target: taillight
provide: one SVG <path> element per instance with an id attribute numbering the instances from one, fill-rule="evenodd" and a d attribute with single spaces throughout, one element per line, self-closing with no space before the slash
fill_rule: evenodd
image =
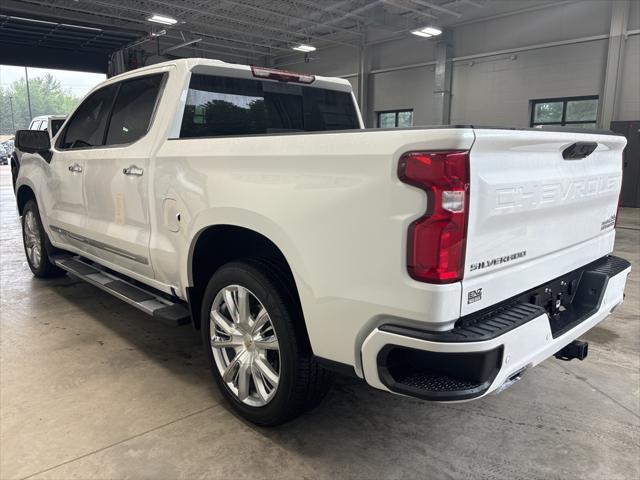
<path id="1" fill-rule="evenodd" d="M 254 77 L 276 80 L 283 82 L 293 82 L 306 84 L 310 84 L 314 82 L 315 76 L 313 75 L 291 72 L 283 70 L 274 69 L 261 67 L 251 66 L 252 73 Z"/>
<path id="2" fill-rule="evenodd" d="M 469 156 L 467 151 L 436 151 L 432 152 L 408 152 L 399 159 L 398 176 L 403 182 L 417 187 L 425 191 L 427 196 L 427 210 L 424 216 L 414 221 L 409 227 L 407 249 L 407 266 L 409 274 L 416 280 L 440 284 L 457 282 L 463 278 L 466 235 L 469 199 Z"/>

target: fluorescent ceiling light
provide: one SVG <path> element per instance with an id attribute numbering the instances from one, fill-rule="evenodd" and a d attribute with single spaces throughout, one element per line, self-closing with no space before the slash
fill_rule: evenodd
<path id="1" fill-rule="evenodd" d="M 415 35 L 427 38 L 435 36 L 442 34 L 442 30 L 436 27 L 428 26 L 429 27 L 424 27 L 414 30 L 411 31 L 412 34 Z"/>
<path id="2" fill-rule="evenodd" d="M 99 28 L 89 27 L 79 25 L 65 24 L 61 24 L 61 26 L 87 30 L 94 31 L 101 31 L 103 30 Z"/>
<path id="3" fill-rule="evenodd" d="M 46 24 L 52 25 L 56 25 L 56 23 L 54 22 L 40 20 L 28 18 L 14 16 L 10 16 L 9 19 L 14 19 L 28 22 Z"/>
<path id="4" fill-rule="evenodd" d="M 301 44 L 291 48 L 293 48 L 293 50 L 304 52 L 306 53 L 316 51 L 316 47 L 309 45 L 305 44 Z"/>
<path id="5" fill-rule="evenodd" d="M 161 15 L 155 14 L 148 18 L 147 19 L 148 21 L 158 23 L 165 25 L 173 25 L 177 23 L 178 22 L 176 19 Z"/>

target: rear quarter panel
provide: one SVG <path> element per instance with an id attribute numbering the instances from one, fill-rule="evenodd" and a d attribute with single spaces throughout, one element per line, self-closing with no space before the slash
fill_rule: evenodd
<path id="1" fill-rule="evenodd" d="M 397 176 L 397 160 L 405 151 L 432 149 L 469 149 L 473 142 L 473 132 L 467 129 L 409 130 L 391 131 L 361 131 L 334 133 L 254 136 L 250 137 L 171 140 L 164 143 L 157 154 L 153 183 L 157 231 L 152 237 L 151 253 L 158 280 L 168 282 L 179 275 L 182 289 L 190 285 L 190 249 L 201 231 L 211 225 L 230 224 L 252 229 L 272 240 L 281 250 L 291 266 L 299 292 L 314 354 L 355 365 L 361 332 L 385 316 L 409 318 L 437 329 L 446 329 L 459 315 L 461 284 L 436 287 L 411 280 L 406 271 L 406 232 L 408 224 L 426 209 L 426 198 L 423 192 L 401 183 Z M 168 198 L 175 200 L 182 219 L 180 232 L 172 233 L 162 228 L 162 203 Z"/>

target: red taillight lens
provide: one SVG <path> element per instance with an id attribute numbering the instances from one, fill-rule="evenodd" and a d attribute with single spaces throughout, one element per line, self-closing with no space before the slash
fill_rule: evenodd
<path id="1" fill-rule="evenodd" d="M 434 152 L 408 152 L 399 159 L 398 176 L 403 182 L 418 187 L 427 193 L 427 211 L 424 216 L 413 222 L 409 228 L 407 250 L 407 267 L 410 275 L 417 280 L 433 283 L 452 283 L 463 279 L 466 234 L 469 197 L 469 156 L 467 151 L 438 151 Z"/>

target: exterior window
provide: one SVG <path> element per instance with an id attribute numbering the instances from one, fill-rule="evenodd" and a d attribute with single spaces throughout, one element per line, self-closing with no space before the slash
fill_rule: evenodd
<path id="1" fill-rule="evenodd" d="M 399 110 L 395 111 L 388 111 L 378 112 L 378 128 L 386 128 L 409 127 L 413 126 L 413 110 Z"/>
<path id="2" fill-rule="evenodd" d="M 598 96 L 590 96 L 588 97 L 573 97 L 553 99 L 531 100 L 531 112 L 530 127 L 550 125 L 591 128 L 596 128 L 596 124 L 598 109 Z"/>
<path id="3" fill-rule="evenodd" d="M 51 133 L 52 137 L 54 137 L 60 129 L 64 123 L 64 119 L 52 119 L 51 122 Z"/>
<path id="4" fill-rule="evenodd" d="M 113 84 L 102 88 L 92 94 L 78 107 L 68 125 L 63 133 L 59 146 L 66 149 L 85 148 L 102 145 L 104 139 L 104 135 L 108 119 L 108 114 L 117 90 L 117 84 Z"/>
<path id="5" fill-rule="evenodd" d="M 149 127 L 162 81 L 163 75 L 152 75 L 125 81 L 121 84 L 112 112 L 106 139 L 106 145 L 111 145 L 132 143 L 145 135 Z"/>
<path id="6" fill-rule="evenodd" d="M 109 85 L 100 89 L 89 96 L 74 113 L 61 136 L 58 144 L 59 148 L 66 149 L 86 148 L 98 146 L 124 144 L 133 142 L 145 135 L 148 130 L 163 79 L 163 74 L 140 77 Z"/>
<path id="7" fill-rule="evenodd" d="M 284 83 L 196 74 L 193 73 L 187 97 L 180 134 L 181 138 L 296 132 L 302 132 L 355 129 L 359 128 L 358 116 L 350 93 Z"/>

